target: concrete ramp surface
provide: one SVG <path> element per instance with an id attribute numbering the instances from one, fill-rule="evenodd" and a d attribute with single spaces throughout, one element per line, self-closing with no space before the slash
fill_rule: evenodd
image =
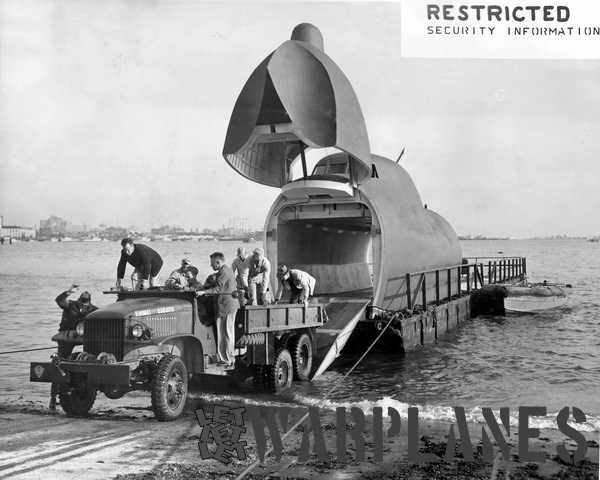
<path id="1" fill-rule="evenodd" d="M 323 297 L 317 297 L 320 304 L 324 305 L 324 309 L 327 316 L 327 321 L 324 326 L 317 329 L 315 334 L 316 340 L 316 350 L 313 355 L 314 359 L 314 373 L 312 379 L 316 378 L 322 374 L 340 354 L 342 350 L 360 319 L 363 318 L 366 306 L 370 303 L 370 299 L 360 295 L 355 296 Z"/>

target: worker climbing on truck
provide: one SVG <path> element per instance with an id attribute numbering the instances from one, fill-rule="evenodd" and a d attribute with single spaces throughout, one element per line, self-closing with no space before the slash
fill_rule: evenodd
<path id="1" fill-rule="evenodd" d="M 183 258 L 181 262 L 181 266 L 170 274 L 168 278 L 165 282 L 165 287 L 171 289 L 183 289 L 189 287 L 190 268 L 194 268 L 191 262 L 188 258 Z"/>
<path id="2" fill-rule="evenodd" d="M 309 298 L 313 295 L 316 283 L 316 279 L 306 272 L 298 269 L 289 269 L 286 264 L 279 265 L 277 275 L 279 284 L 277 293 L 274 301 L 279 302 L 283 295 L 284 290 L 290 289 L 290 303 L 303 303 L 307 306 Z"/>
<path id="3" fill-rule="evenodd" d="M 155 286 L 157 277 L 163 264 L 162 258 L 156 251 L 146 245 L 134 243 L 131 238 L 124 238 L 121 242 L 122 250 L 117 269 L 117 279 L 116 284 L 117 288 L 121 288 L 127 262 L 135 268 L 131 279 L 136 279 L 135 290 L 143 290 L 148 280 L 150 288 Z"/>

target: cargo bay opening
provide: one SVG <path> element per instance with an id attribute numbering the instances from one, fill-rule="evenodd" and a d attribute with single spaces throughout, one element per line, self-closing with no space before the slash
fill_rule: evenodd
<path id="1" fill-rule="evenodd" d="M 284 185 L 267 218 L 265 243 L 266 253 L 273 266 L 272 286 L 277 289 L 276 266 L 282 264 L 305 271 L 317 279 L 311 302 L 324 306 L 328 321 L 325 326 L 317 330 L 315 356 L 317 360 L 314 376 L 318 376 L 339 354 L 374 295 L 375 282 L 379 275 L 381 259 L 381 230 L 379 222 L 367 202 L 356 195 L 356 178 L 353 174 L 353 156 L 339 151 L 317 161 L 310 175 L 302 175 Z M 309 161 L 303 169 L 305 173 L 313 162 Z M 283 302 L 287 298 L 288 292 L 284 292 Z"/>
<path id="2" fill-rule="evenodd" d="M 369 299 L 373 296 L 373 246 L 379 242 L 370 211 L 366 205 L 358 203 L 310 203 L 306 205 L 285 206 L 277 216 L 277 230 L 275 242 L 277 253 L 277 263 L 285 263 L 291 268 L 297 268 L 307 272 L 317 279 L 314 296 L 357 296 Z"/>
<path id="3" fill-rule="evenodd" d="M 326 156 L 317 162 L 310 175 L 304 175 L 290 182 L 283 187 L 282 195 L 272 209 L 267 221 L 267 254 L 274 264 L 284 264 L 308 272 L 316 279 L 314 296 L 326 301 L 328 297 L 339 296 L 372 299 L 374 284 L 380 259 L 380 229 L 376 218 L 367 204 L 356 199 L 353 185 L 356 181 L 353 175 L 353 165 L 355 161 L 352 156 L 343 152 L 337 152 Z"/>

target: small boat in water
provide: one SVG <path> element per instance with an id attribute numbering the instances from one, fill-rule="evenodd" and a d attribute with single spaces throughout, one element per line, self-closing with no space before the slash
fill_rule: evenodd
<path id="1" fill-rule="evenodd" d="M 571 285 L 569 284 L 562 285 L 554 284 L 550 284 L 544 281 L 543 283 L 534 284 L 526 283 L 511 285 L 504 285 L 507 291 L 507 296 L 504 300 L 504 306 L 506 311 L 517 312 L 537 312 L 559 307 L 564 306 L 568 300 L 567 295 Z"/>

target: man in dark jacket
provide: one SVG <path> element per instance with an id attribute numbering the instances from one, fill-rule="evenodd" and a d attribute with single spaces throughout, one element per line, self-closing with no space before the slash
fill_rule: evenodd
<path id="1" fill-rule="evenodd" d="M 91 302 L 91 294 L 85 290 L 81 295 L 78 300 L 68 300 L 68 296 L 78 290 L 77 285 L 72 285 L 71 288 L 58 295 L 55 300 L 57 304 L 63 311 L 58 335 L 54 337 L 58 345 L 58 354 L 60 358 L 65 359 L 69 358 L 76 343 L 68 340 L 76 335 L 75 331 L 77 324 L 85 318 L 90 313 L 98 309 Z M 50 410 L 54 411 L 56 407 L 56 399 L 59 384 L 53 383 L 51 387 L 51 397 L 49 406 Z"/>
<path id="2" fill-rule="evenodd" d="M 85 290 L 81 295 L 78 300 L 68 300 L 68 296 L 78 290 L 77 285 L 72 285 L 70 289 L 59 294 L 55 300 L 57 304 L 63 311 L 61 321 L 59 328 L 59 332 L 65 332 L 65 336 L 69 336 L 69 332 L 74 331 L 78 323 L 83 320 L 85 316 L 98 309 L 91 302 L 91 294 Z M 60 357 L 67 358 L 71 353 L 74 346 L 73 342 L 65 342 L 58 340 L 58 353 Z"/>
<path id="3" fill-rule="evenodd" d="M 122 251 L 117 270 L 117 280 L 116 284 L 117 288 L 121 287 L 124 276 L 127 262 L 135 268 L 131 279 L 135 276 L 136 280 L 135 290 L 145 289 L 148 279 L 150 287 L 154 286 L 158 274 L 163 264 L 162 258 L 154 249 L 142 244 L 135 244 L 131 238 L 125 238 L 121 241 Z"/>
<path id="4" fill-rule="evenodd" d="M 216 304 L 217 352 L 218 364 L 233 367 L 235 360 L 234 349 L 235 335 L 234 326 L 236 313 L 239 307 L 239 301 L 233 296 L 237 294 L 237 285 L 234 273 L 230 267 L 225 264 L 225 258 L 223 254 L 218 251 L 210 255 L 210 260 L 211 266 L 215 272 L 213 282 L 209 288 L 204 287 L 197 290 L 196 296 L 209 295 L 217 295 Z"/>

